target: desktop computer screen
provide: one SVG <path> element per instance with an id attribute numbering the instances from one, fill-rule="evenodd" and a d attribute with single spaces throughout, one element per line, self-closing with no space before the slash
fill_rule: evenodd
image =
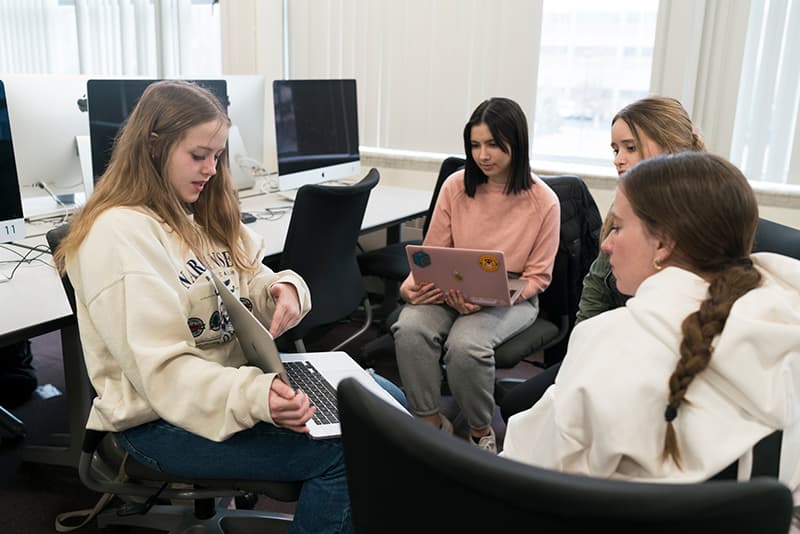
<path id="1" fill-rule="evenodd" d="M 328 79 L 324 80 L 273 80 L 273 97 L 275 130 L 277 153 L 279 189 L 283 191 L 297 188 L 305 184 L 329 181 L 358 175 L 360 171 L 356 84 L 355 79 Z"/>
<path id="2" fill-rule="evenodd" d="M 25 219 L 32 219 L 64 214 L 68 211 L 82 205 L 92 190 L 91 172 L 81 164 L 81 157 L 89 154 L 79 154 L 79 145 L 88 140 L 89 130 L 87 115 L 80 108 L 79 101 L 85 97 L 87 75 L 47 74 L 17 74 L 3 76 L 8 104 L 8 115 L 14 142 L 15 157 Z"/>
<path id="3" fill-rule="evenodd" d="M 17 175 L 15 156 L 12 141 L 7 101 L 3 81 L 0 79 L 0 243 L 14 241 L 25 237 L 25 228 L 19 182 Z"/>
<path id="4" fill-rule="evenodd" d="M 114 141 L 120 128 L 133 109 L 147 86 L 158 80 L 132 78 L 128 79 L 90 79 L 87 83 L 87 100 L 89 120 L 89 132 L 91 147 L 93 176 L 95 181 L 104 173 L 109 162 Z M 227 85 L 225 80 L 191 80 L 205 87 L 215 94 L 227 109 L 228 105 Z"/>

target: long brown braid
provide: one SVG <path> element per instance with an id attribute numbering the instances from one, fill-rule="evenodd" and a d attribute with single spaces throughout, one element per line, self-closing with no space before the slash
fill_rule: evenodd
<path id="1" fill-rule="evenodd" d="M 750 258 L 740 260 L 713 277 L 708 290 L 708 297 L 700 304 L 700 309 L 685 318 L 681 328 L 683 339 L 680 345 L 680 359 L 669 380 L 670 391 L 665 416 L 667 423 L 667 429 L 663 453 L 663 459 L 672 458 L 680 467 L 680 453 L 674 428 L 672 422 L 694 377 L 708 366 L 713 353 L 712 341 L 722 332 L 731 308 L 736 300 L 761 283 L 761 273 L 755 269 Z"/>
<path id="2" fill-rule="evenodd" d="M 683 320 L 681 329 L 683 337 L 679 347 L 679 360 L 669 380 L 669 393 L 664 417 L 667 423 L 663 460 L 672 459 L 680 468 L 681 456 L 673 423 L 693 379 L 708 366 L 713 353 L 713 341 L 723 330 L 731 308 L 737 299 L 761 284 L 762 278 L 749 257 L 758 220 L 758 206 L 752 190 L 746 179 L 736 167 L 718 156 L 696 152 L 655 157 L 642 162 L 620 178 L 620 185 L 634 212 L 652 235 L 670 238 L 676 244 L 669 259 L 670 263 L 700 275 L 709 282 L 708 293 L 698 309 Z"/>

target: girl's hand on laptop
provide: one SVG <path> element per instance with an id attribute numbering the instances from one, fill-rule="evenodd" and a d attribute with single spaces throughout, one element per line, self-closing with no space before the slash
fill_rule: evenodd
<path id="1" fill-rule="evenodd" d="M 482 307 L 477 304 L 471 303 L 465 300 L 462 293 L 457 290 L 449 290 L 444 297 L 444 302 L 462 315 L 467 315 L 479 311 Z"/>
<path id="2" fill-rule="evenodd" d="M 309 433 L 306 422 L 311 419 L 316 409 L 310 402 L 307 396 L 302 390 L 294 389 L 277 377 L 272 382 L 269 393 L 269 404 L 271 417 L 275 425 L 301 433 Z"/>
<path id="3" fill-rule="evenodd" d="M 275 339 L 296 323 L 300 316 L 301 307 L 297 291 L 293 285 L 289 283 L 281 282 L 270 287 L 269 291 L 275 302 L 275 309 L 268 329 Z"/>
<path id="4" fill-rule="evenodd" d="M 402 284 L 399 291 L 401 297 L 405 301 L 411 304 L 438 304 L 444 302 L 443 298 L 442 291 L 432 283 L 427 283 L 417 284 L 411 275 Z"/>

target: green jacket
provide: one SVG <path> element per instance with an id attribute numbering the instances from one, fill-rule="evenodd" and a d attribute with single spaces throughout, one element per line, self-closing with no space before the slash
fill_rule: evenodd
<path id="1" fill-rule="evenodd" d="M 608 254 L 601 251 L 590 267 L 589 271 L 583 281 L 583 288 L 576 317 L 576 324 L 583 320 L 594 316 L 608 310 L 623 306 L 629 297 L 619 292 L 616 287 L 615 279 L 611 271 L 610 258 Z"/>

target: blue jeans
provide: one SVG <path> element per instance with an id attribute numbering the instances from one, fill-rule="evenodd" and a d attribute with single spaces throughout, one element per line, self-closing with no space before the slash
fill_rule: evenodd
<path id="1" fill-rule="evenodd" d="M 375 380 L 378 384 L 400 403 L 403 407 L 407 409 L 407 399 L 402 389 L 386 378 L 376 373 L 372 367 L 366 370 Z"/>
<path id="2" fill-rule="evenodd" d="M 223 442 L 216 442 L 191 433 L 162 420 L 157 420 L 115 434 L 117 441 L 139 462 L 153 469 L 183 477 L 255 480 L 304 481 L 289 533 L 349 533 L 353 531 L 342 448 L 340 439 L 312 440 L 308 436 L 266 423 L 259 423 L 251 428 L 238 432 Z M 399 388 L 380 375 L 372 374 L 378 383 L 405 406 L 405 398 Z"/>

